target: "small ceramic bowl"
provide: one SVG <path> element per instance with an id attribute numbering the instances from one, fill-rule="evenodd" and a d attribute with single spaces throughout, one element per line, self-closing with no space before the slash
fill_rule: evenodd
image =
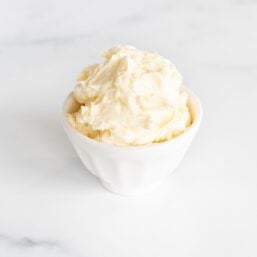
<path id="1" fill-rule="evenodd" d="M 164 181 L 166 177 L 174 171 L 182 159 L 199 128 L 202 117 L 202 107 L 196 95 L 186 88 L 182 89 L 188 93 L 188 106 L 193 120 L 191 125 L 184 133 L 173 139 L 160 143 L 155 143 L 144 146 L 118 146 L 96 141 L 85 136 L 72 127 L 67 118 L 67 114 L 75 112 L 80 107 L 71 93 L 64 102 L 62 119 L 64 128 L 70 140 L 78 154 L 81 160 L 88 170 L 100 180 L 103 186 L 112 192 L 124 195 L 134 195 L 147 192 L 159 186 Z"/>

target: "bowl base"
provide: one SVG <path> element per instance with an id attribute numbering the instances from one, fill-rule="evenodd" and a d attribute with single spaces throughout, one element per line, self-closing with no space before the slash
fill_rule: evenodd
<path id="1" fill-rule="evenodd" d="M 163 181 L 159 181 L 158 183 L 153 184 L 138 188 L 132 188 L 132 189 L 117 187 L 117 186 L 102 180 L 100 180 L 100 181 L 104 188 L 113 193 L 125 196 L 132 196 L 149 193 L 150 192 L 157 188 L 161 185 Z"/>

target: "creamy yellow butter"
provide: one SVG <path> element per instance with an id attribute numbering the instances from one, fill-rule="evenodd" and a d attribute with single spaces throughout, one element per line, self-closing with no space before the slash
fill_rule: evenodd
<path id="1" fill-rule="evenodd" d="M 182 77 L 174 65 L 168 60 L 156 53 L 151 53 L 139 50 L 131 46 L 117 46 L 103 53 L 105 59 L 102 64 L 95 64 L 86 68 L 81 74 L 74 90 L 74 96 L 81 105 L 78 112 L 69 115 L 69 119 L 71 123 L 78 131 L 91 138 L 116 145 L 143 145 L 158 142 L 166 141 L 184 132 L 191 122 L 190 114 L 187 105 L 187 96 L 185 92 L 181 92 Z"/>

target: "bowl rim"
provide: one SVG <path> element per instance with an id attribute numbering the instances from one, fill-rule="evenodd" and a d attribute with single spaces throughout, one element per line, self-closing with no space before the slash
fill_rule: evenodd
<path id="1" fill-rule="evenodd" d="M 180 135 L 176 137 L 166 141 L 157 143 L 153 143 L 142 145 L 116 145 L 105 142 L 95 140 L 86 136 L 78 131 L 72 126 L 68 120 L 67 115 L 65 111 L 65 106 L 69 98 L 73 95 L 73 91 L 69 93 L 64 102 L 62 108 L 62 123 L 63 127 L 68 129 L 71 131 L 82 140 L 89 144 L 101 147 L 110 148 L 110 149 L 127 150 L 134 151 L 146 149 L 158 148 L 177 143 L 178 142 L 183 140 L 193 129 L 197 129 L 200 125 L 202 120 L 203 115 L 203 111 L 201 103 L 199 99 L 193 91 L 182 85 L 181 89 L 190 95 L 196 104 L 197 108 L 197 111 L 196 118 L 192 124 Z"/>

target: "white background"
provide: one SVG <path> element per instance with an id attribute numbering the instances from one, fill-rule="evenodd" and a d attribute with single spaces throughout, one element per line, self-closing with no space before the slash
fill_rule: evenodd
<path id="1" fill-rule="evenodd" d="M 207 1 L 203 0 L 189 1 L 153 1 L 141 0 L 119 1 L 81 0 L 65 1 L 1 0 L 0 5 L 0 257 L 167 257 L 218 257 L 239 256 L 250 257 L 257 256 L 257 60 L 257 1 L 251 0 Z M 67 94 L 74 88 L 75 80 L 81 69 L 89 64 L 100 61 L 100 52 L 116 44 L 130 44 L 146 50 L 157 51 L 174 62 L 184 76 L 184 83 L 201 98 L 204 110 L 203 124 L 187 155 L 175 173 L 169 177 L 162 187 L 150 194 L 138 197 L 122 197 L 107 192 L 89 172 L 85 170 L 67 139 L 60 124 L 60 116 L 62 103 Z"/>

